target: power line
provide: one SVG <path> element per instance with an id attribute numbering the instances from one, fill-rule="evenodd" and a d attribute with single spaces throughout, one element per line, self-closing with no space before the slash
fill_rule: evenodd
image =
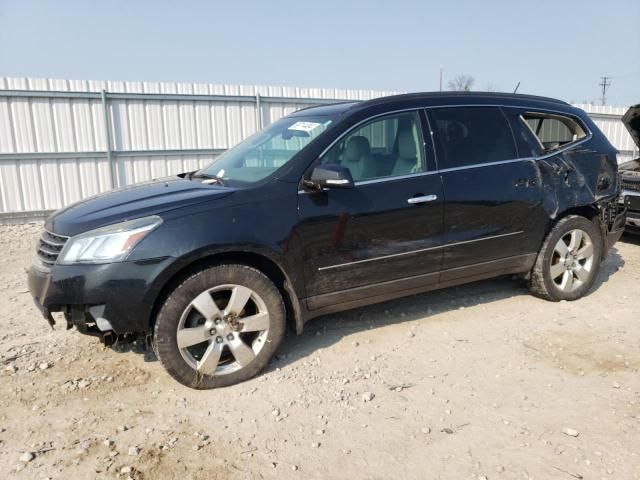
<path id="1" fill-rule="evenodd" d="M 601 86 L 602 90 L 602 94 L 601 101 L 603 106 L 606 105 L 606 92 L 608 88 L 611 84 L 611 77 L 607 76 L 603 76 L 599 85 Z"/>
<path id="2" fill-rule="evenodd" d="M 627 74 L 623 75 L 619 75 L 607 76 L 608 79 L 621 79 L 636 78 L 640 77 L 640 74 Z"/>

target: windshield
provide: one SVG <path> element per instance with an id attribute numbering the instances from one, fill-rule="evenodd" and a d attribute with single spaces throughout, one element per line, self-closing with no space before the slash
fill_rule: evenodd
<path id="1" fill-rule="evenodd" d="M 206 167 L 196 173 L 192 176 L 209 178 L 224 185 L 241 186 L 253 183 L 262 180 L 283 166 L 296 154 L 327 129 L 332 122 L 328 117 L 298 116 L 289 118 L 284 118 L 274 123 L 264 130 L 249 137 L 223 154 Z"/>

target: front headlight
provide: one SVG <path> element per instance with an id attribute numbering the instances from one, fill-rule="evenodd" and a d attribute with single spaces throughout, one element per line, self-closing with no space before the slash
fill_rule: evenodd
<path id="1" fill-rule="evenodd" d="M 96 229 L 70 238 L 65 245 L 58 259 L 58 264 L 65 264 L 88 263 L 93 264 L 117 262 L 124 260 L 137 243 L 163 222 L 159 216 L 149 216 Z"/>

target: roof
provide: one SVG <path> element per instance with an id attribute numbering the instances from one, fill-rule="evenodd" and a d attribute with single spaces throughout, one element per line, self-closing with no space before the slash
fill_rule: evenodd
<path id="1" fill-rule="evenodd" d="M 524 100 L 529 100 L 540 101 L 564 105 L 569 105 L 568 103 L 554 98 L 524 94 L 497 92 L 486 92 L 448 91 L 446 92 L 421 92 L 402 94 L 376 98 L 362 103 L 373 104 L 382 104 L 400 101 L 415 100 L 431 100 L 454 99 L 458 101 L 462 98 L 466 100 L 493 99 Z"/>
<path id="2" fill-rule="evenodd" d="M 398 107 L 413 106 L 414 103 L 421 103 L 425 106 L 434 105 L 459 104 L 476 103 L 480 105 L 485 104 L 491 104 L 497 102 L 514 105 L 551 104 L 555 106 L 571 107 L 569 103 L 553 98 L 523 94 L 487 92 L 421 92 L 386 96 L 365 101 L 345 102 L 336 103 L 329 105 L 313 106 L 297 111 L 306 114 L 312 113 L 316 115 L 338 115 L 346 112 L 368 110 L 373 108 L 389 106 Z"/>

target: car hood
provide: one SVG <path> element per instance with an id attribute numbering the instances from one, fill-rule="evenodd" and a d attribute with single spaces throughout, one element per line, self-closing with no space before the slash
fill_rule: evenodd
<path id="1" fill-rule="evenodd" d="M 82 200 L 56 212 L 46 221 L 45 228 L 50 231 L 62 235 L 71 236 L 110 224 L 156 214 L 225 197 L 234 193 L 235 189 L 208 184 L 179 177 L 168 177 L 118 189 Z"/>
<path id="2" fill-rule="evenodd" d="M 637 160 L 633 160 L 620 164 L 619 169 L 621 172 L 639 172 L 640 174 L 640 159 L 635 159 Z"/>
<path id="3" fill-rule="evenodd" d="M 637 146 L 640 147 L 640 104 L 638 104 L 629 108 L 625 114 L 623 115 L 622 120 L 633 139 Z"/>

